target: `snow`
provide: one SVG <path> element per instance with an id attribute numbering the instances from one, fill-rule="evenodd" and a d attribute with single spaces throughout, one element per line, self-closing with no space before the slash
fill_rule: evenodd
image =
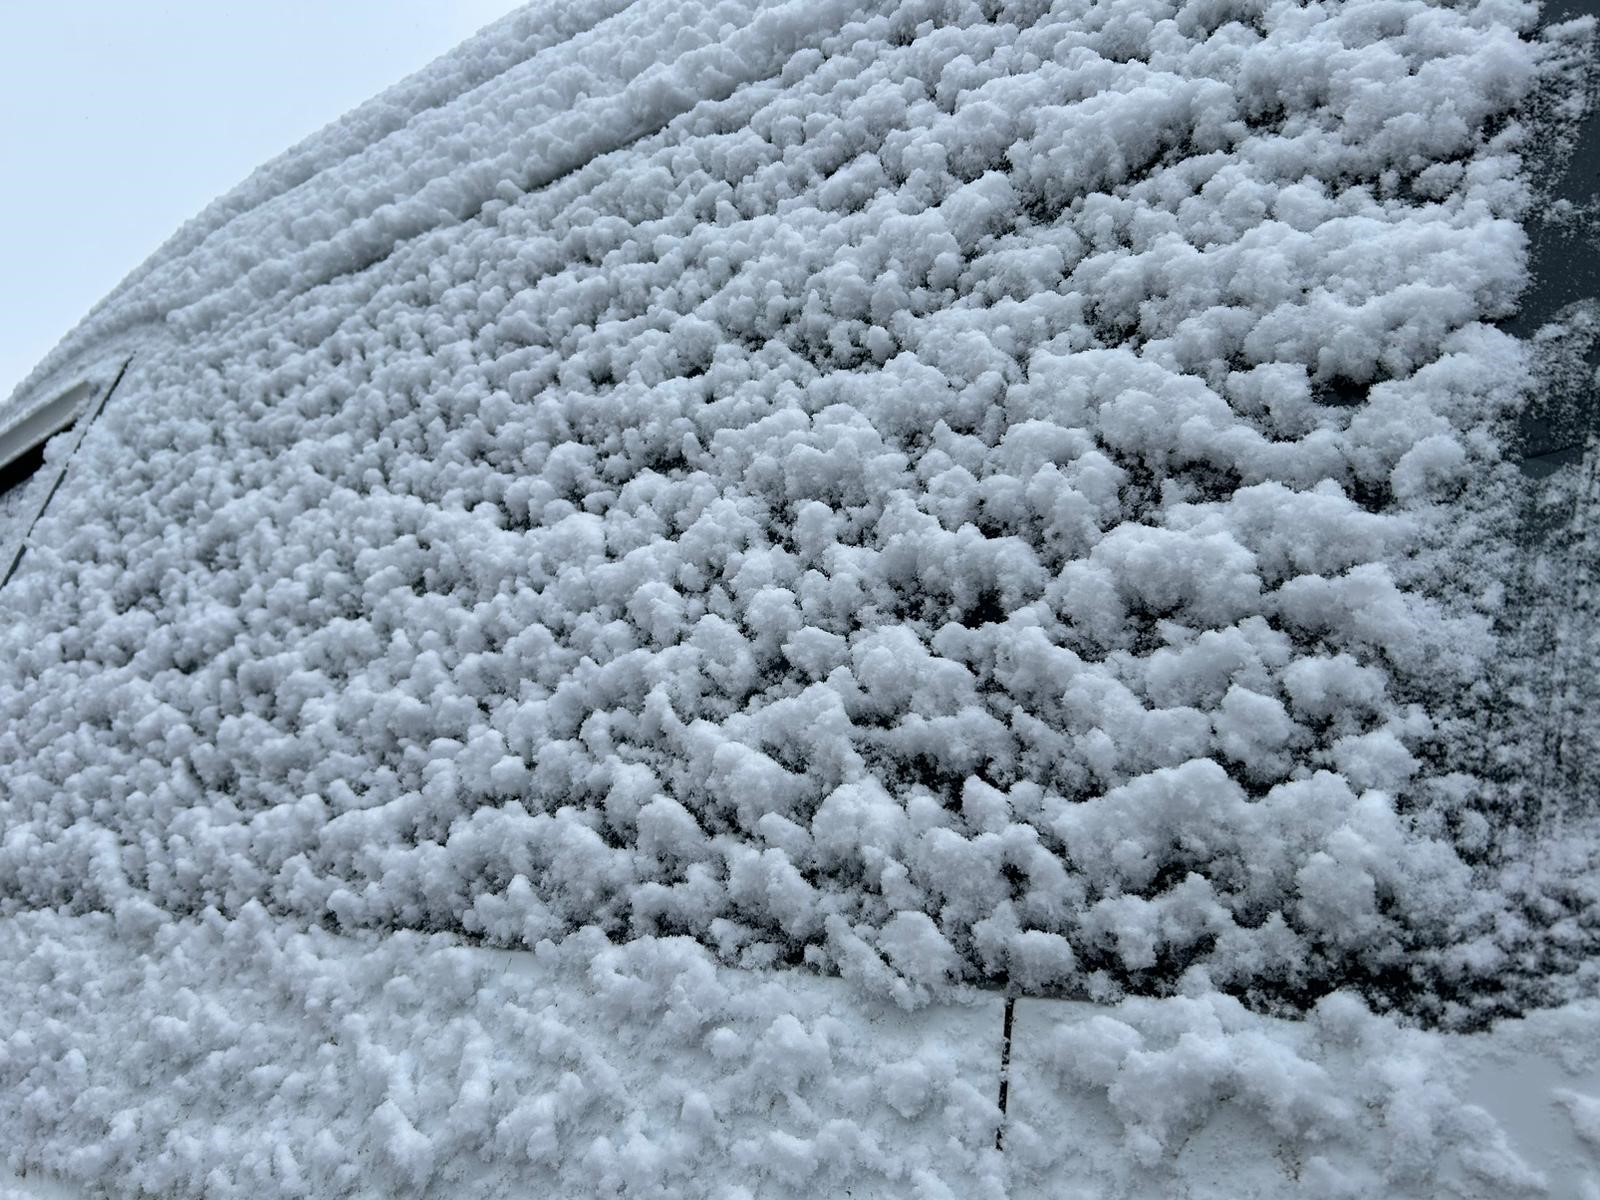
<path id="1" fill-rule="evenodd" d="M 909 1014 L 832 978 L 718 966 L 711 952 L 682 937 L 612 943 L 592 929 L 529 952 L 466 948 L 450 937 L 404 932 L 366 940 L 292 928 L 251 904 L 230 920 L 215 913 L 175 920 L 131 907 L 114 916 L 34 912 L 0 923 L 0 1002 L 14 1019 L 0 1041 L 0 1123 L 9 1133 L 0 1196 L 67 1198 L 99 1193 L 156 1195 L 789 1196 L 1398 1197 L 1584 1197 L 1600 1176 L 1593 1117 L 1600 1106 L 1600 1008 L 1591 1001 L 1501 1024 L 1492 1034 L 1456 1035 L 1409 1028 L 1342 992 L 1324 998 L 1302 1022 L 1259 1017 L 1217 992 L 1107 1006 L 1024 998 L 1016 1007 L 1003 1152 L 995 1150 L 1002 997 L 965 989 Z"/>
<path id="2" fill-rule="evenodd" d="M 1442 1035 L 1398 1027 L 1342 993 L 1323 999 L 1305 1022 L 1264 1021 L 1214 993 L 1185 999 L 1128 1001 L 1111 1013 L 1034 1001 L 1019 1006 L 1013 1074 L 1016 1102 L 1032 1120 L 1010 1124 L 1007 1141 L 1015 1195 L 1047 1195 L 1062 1177 L 1084 1181 L 1084 1195 L 1157 1196 L 1175 1184 L 1195 1196 L 1583 1196 L 1596 1183 L 1594 1150 L 1581 1144 L 1581 1125 L 1561 1119 L 1567 1097 L 1593 1091 L 1600 1074 L 1592 1048 L 1593 1003 L 1503 1024 L 1491 1035 Z"/>
<path id="3" fill-rule="evenodd" d="M 1048 1115 L 1074 1095 L 1122 1132 L 1094 1140 L 1097 1175 L 1131 1196 L 1157 1186 L 1210 1106 L 1240 1109 L 1200 1158 L 1242 1154 L 1248 1121 L 1315 1148 L 1292 1172 L 1308 1194 L 1404 1194 L 1438 1168 L 1464 1196 L 1533 1186 L 1534 1175 L 1435 1076 L 1452 1032 L 1583 997 L 1596 976 L 1591 840 L 1573 823 L 1556 840 L 1510 763 L 1530 730 L 1516 721 L 1514 416 L 1534 381 L 1531 346 L 1499 328 L 1526 281 L 1528 112 L 1571 66 L 1571 38 L 1540 40 L 1532 5 L 1395 0 L 1034 3 L 611 0 L 529 8 L 269 165 L 187 225 L 47 357 L 4 411 L 133 364 L 82 440 L 0 603 L 0 927 L 17 1025 L 0 1062 L 0 1123 L 13 1163 L 93 1186 L 203 1194 L 504 1191 L 510 1155 L 558 1194 L 830 1191 L 974 1196 L 1056 1186 L 1070 1169 Z M 995 1152 L 992 1074 L 999 989 L 1025 993 L 1022 1057 L 1044 1054 L 1004 1157 Z M 496 984 L 473 964 L 514 952 L 524 967 Z M 1101 1006 L 1075 1024 L 1063 996 Z"/>
<path id="4" fill-rule="evenodd" d="M 8 542 L 13 535 L 11 531 L 14 522 L 19 520 L 25 504 L 26 486 L 25 484 L 15 486 L 0 494 L 0 542 Z"/>
<path id="5" fill-rule="evenodd" d="M 253 905 L 230 921 L 215 915 L 142 927 L 135 920 L 36 913 L 4 923 L 5 1010 L 18 1019 L 0 1043 L 0 1120 L 10 1135 L 10 1167 L 85 1187 L 111 1180 L 127 1194 L 235 1196 L 372 1194 L 725 1196 L 842 1194 L 842 1187 L 882 1196 L 1002 1195 L 992 1066 L 1001 1031 L 997 1000 L 974 996 L 906 1023 L 897 1008 L 862 1001 L 833 980 L 723 968 L 686 938 L 609 943 L 593 931 L 528 954 L 466 949 L 444 937 L 401 933 L 369 943 L 287 928 Z M 17 1148 L 41 1143 L 50 1150 L 23 1158 Z"/>

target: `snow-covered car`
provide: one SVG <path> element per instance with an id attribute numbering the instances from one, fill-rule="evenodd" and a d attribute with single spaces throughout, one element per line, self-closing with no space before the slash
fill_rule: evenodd
<path id="1" fill-rule="evenodd" d="M 1593 364 L 1591 18 L 1508 0 L 717 0 L 555 0 L 525 8 L 282 156 L 189 222 L 69 333 L 0 409 L 0 1157 L 23 1194 L 162 1196 L 1600 1196 L 1600 877 L 1596 876 Z"/>

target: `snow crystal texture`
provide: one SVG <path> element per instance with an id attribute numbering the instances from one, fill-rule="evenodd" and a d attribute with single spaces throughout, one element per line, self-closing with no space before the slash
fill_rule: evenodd
<path id="1" fill-rule="evenodd" d="M 0 604 L 0 910 L 267 912 L 340 929 L 442 931 L 527 948 L 591 925 L 618 939 L 686 934 L 730 965 L 819 967 L 910 1005 L 956 980 L 1108 999 L 1210 983 L 1260 1006 L 1297 1009 L 1341 983 L 1429 1017 L 1469 1017 L 1510 961 L 1477 866 L 1492 853 L 1496 795 L 1478 776 L 1480 681 L 1494 658 L 1502 441 L 1527 373 L 1520 343 L 1495 328 L 1524 283 L 1518 108 L 1540 76 L 1531 5 L 1410 0 L 1017 0 L 605 3 L 530 9 L 268 166 L 181 231 L 41 365 L 19 400 L 128 353 L 133 367 L 82 443 Z"/>

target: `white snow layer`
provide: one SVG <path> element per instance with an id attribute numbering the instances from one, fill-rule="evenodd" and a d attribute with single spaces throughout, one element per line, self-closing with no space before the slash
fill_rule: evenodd
<path id="1" fill-rule="evenodd" d="M 0 1124 L 13 1138 L 7 1157 L 18 1197 L 87 1195 L 94 1188 L 131 1196 L 530 1196 L 1038 1198 L 1287 1198 L 1588 1197 L 1600 1178 L 1600 1004 L 1576 1004 L 1469 1037 L 1405 1029 L 1347 996 L 1326 997 L 1302 1023 L 1255 1017 L 1227 996 L 1130 1000 L 1112 1008 L 1039 1000 L 1018 1004 L 1005 1118 L 996 1105 L 1003 1000 L 969 991 L 911 1013 L 861 997 L 839 980 L 723 967 L 688 938 L 640 939 L 616 945 L 591 932 L 531 953 L 465 949 L 442 935 L 397 934 L 367 942 L 289 928 L 250 904 L 234 918 L 28 914 L 0 923 L 0 955 L 21 967 L 0 978 L 0 998 L 18 1023 L 0 1039 Z"/>
<path id="2" fill-rule="evenodd" d="M 0 602 L 0 913 L 19 1025 L 0 1059 L 0 1126 L 16 1161 L 146 1192 L 448 1190 L 475 1155 L 540 1154 L 556 1192 L 705 1188 L 712 1160 L 813 1195 L 816 1170 L 936 1195 L 1005 1191 L 958 1033 L 927 1063 L 897 1041 L 935 1018 L 858 1024 L 873 1003 L 942 1001 L 972 983 L 1131 1005 L 1093 1052 L 1063 1038 L 1056 1072 L 1130 1119 L 1126 1170 L 1156 1170 L 1189 1097 L 1241 1096 L 1285 1136 L 1364 1138 L 1370 1080 L 1260 1049 L 1239 1006 L 1363 1027 L 1350 998 L 1461 1026 L 1593 989 L 1598 904 L 1589 867 L 1532 851 L 1494 747 L 1510 741 L 1499 664 L 1509 574 L 1506 430 L 1530 380 L 1523 344 L 1495 328 L 1525 282 L 1522 106 L 1554 61 L 1526 3 L 1248 1 L 605 3 L 527 9 L 263 169 L 192 222 L 69 335 L 10 403 L 133 364 L 84 440 Z M 471 973 L 426 934 L 543 952 L 535 1001 L 459 982 L 457 1030 L 430 989 Z M 786 1019 L 774 1077 L 736 1075 L 701 1026 L 667 1020 L 683 971 L 737 1012 L 728 1055 L 757 1053 L 768 1024 Z M 940 1099 L 895 1125 L 853 1091 L 898 1054 Z M 1463 1126 L 1439 1119 L 1363 1160 L 1387 1182 L 1446 1153 Z M 326 1015 L 344 991 L 393 1001 L 392 1032 Z M 1006 1170 L 1048 1178 L 1059 1135 L 1020 1133 Z M 817 1033 L 837 986 L 777 967 L 843 975 L 857 1015 Z M 532 1037 L 518 1052 L 457 1095 L 438 1081 Z M 657 962 L 638 984 L 583 983 L 601 962 Z M 136 955 L 109 925 L 175 917 Z M 391 940 L 357 952 L 316 927 Z M 400 965 L 428 946 L 425 983 Z M 1124 1089 L 1146 1060 L 1176 1064 Z"/>

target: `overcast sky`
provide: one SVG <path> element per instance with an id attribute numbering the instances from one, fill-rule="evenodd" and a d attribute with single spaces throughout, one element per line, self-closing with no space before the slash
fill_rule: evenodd
<path id="1" fill-rule="evenodd" d="M 521 0 L 4 0 L 6 35 L 0 45 L 0 401 L 92 306 L 182 223 L 265 161 L 455 45 L 483 25 L 518 6 Z"/>

